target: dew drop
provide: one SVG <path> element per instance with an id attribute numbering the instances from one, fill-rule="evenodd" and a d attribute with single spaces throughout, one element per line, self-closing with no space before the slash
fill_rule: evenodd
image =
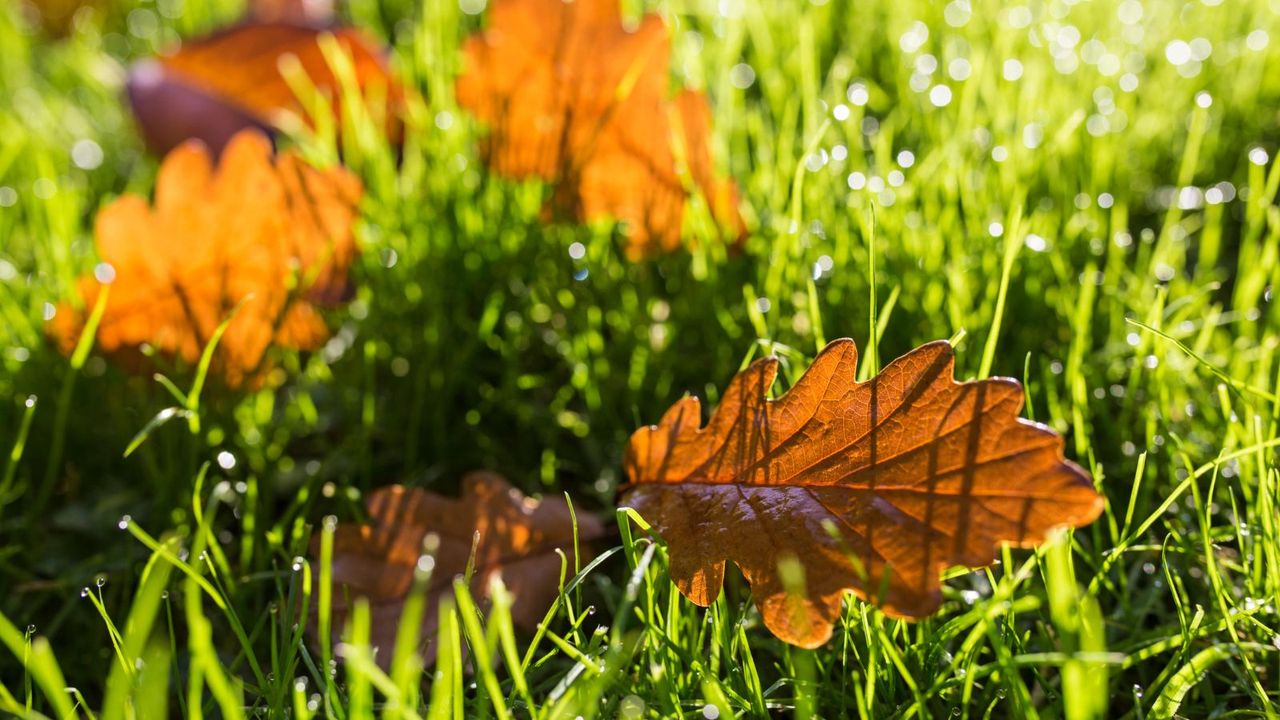
<path id="1" fill-rule="evenodd" d="M 115 281 L 116 275 L 116 270 L 110 263 L 102 262 L 95 266 L 93 273 L 96 280 L 103 285 L 108 285 Z"/>
<path id="2" fill-rule="evenodd" d="M 101 166 L 104 158 L 104 153 L 101 147 L 93 139 L 80 139 L 72 146 L 71 155 L 73 163 L 78 167 L 85 170 L 92 170 Z"/>
<path id="3" fill-rule="evenodd" d="M 619 717 L 623 720 L 632 720 L 643 717 L 646 707 L 645 701 L 636 695 L 632 694 L 624 697 L 619 704 Z"/>
<path id="4" fill-rule="evenodd" d="M 234 468 L 236 464 L 236 460 L 233 454 L 227 451 L 222 451 L 217 454 L 216 459 L 218 466 L 225 470 L 230 470 Z"/>

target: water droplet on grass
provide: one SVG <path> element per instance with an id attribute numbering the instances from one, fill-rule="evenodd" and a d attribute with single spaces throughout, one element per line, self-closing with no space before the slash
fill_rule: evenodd
<path id="1" fill-rule="evenodd" d="M 850 103 L 856 106 L 865 106 L 869 100 L 869 92 L 867 88 L 863 83 L 855 82 L 848 87 L 846 96 Z"/>

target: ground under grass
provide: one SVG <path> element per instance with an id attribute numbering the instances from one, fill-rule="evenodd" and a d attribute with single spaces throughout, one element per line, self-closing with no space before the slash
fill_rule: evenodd
<path id="1" fill-rule="evenodd" d="M 331 316 L 336 336 L 320 353 L 281 358 L 290 380 L 268 391 L 206 390 L 198 434 L 177 422 L 158 428 L 126 459 L 124 448 L 173 398 L 151 378 L 130 375 L 92 352 L 69 361 L 45 338 L 44 318 L 93 264 L 93 213 L 121 191 L 151 192 L 157 162 L 145 154 L 120 96 L 125 64 L 237 16 L 234 1 L 126 0 L 118 11 L 83 17 L 66 41 L 44 39 L 13 2 L 0 11 L 0 448 L 0 577 L 0 714 L 122 717 L 486 717 L 1273 717 L 1280 712 L 1280 316 L 1272 297 L 1280 274 L 1280 7 L 1274 0 L 1077 2 L 631 0 L 625 7 L 660 11 L 673 29 L 676 80 L 709 91 L 715 107 L 715 155 L 741 187 L 751 237 L 739 254 L 710 243 L 648 262 L 627 262 L 618 228 L 544 225 L 539 212 L 545 188 L 487 177 L 479 159 L 476 127 L 451 96 L 460 40 L 482 23 L 481 1 L 350 0 L 348 18 L 393 45 L 397 72 L 418 91 L 402 152 L 353 133 L 342 155 L 367 183 L 354 303 Z M 1029 415 L 1067 435 L 1068 454 L 1090 470 L 1109 503 L 1100 521 L 1035 551 L 1010 551 L 990 570 L 950 572 L 943 610 L 923 622 L 900 622 L 852 599 L 830 644 L 813 652 L 785 646 L 765 632 L 740 579 L 706 612 L 683 600 L 665 577 L 666 550 L 639 532 L 615 532 L 578 576 L 569 571 L 563 600 L 539 637 L 513 633 L 500 602 L 483 616 L 445 609 L 441 661 L 425 677 L 406 659 L 385 675 L 369 660 L 359 622 L 341 662 L 304 640 L 296 601 L 319 586 L 301 561 L 323 517 L 358 518 L 361 494 L 394 481 L 453 493 L 464 471 L 491 468 L 529 492 L 569 493 L 612 522 L 626 437 L 688 391 L 710 401 L 748 358 L 778 354 L 785 389 L 827 339 L 845 336 L 882 363 L 929 339 L 954 339 L 960 376 L 1010 375 L 1026 383 Z M 314 138 L 299 141 L 315 158 L 335 157 L 334 147 Z"/>

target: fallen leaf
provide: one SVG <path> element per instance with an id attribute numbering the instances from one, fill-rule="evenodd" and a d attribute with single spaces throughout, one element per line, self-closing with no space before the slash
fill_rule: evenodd
<path id="1" fill-rule="evenodd" d="M 400 616 L 429 534 L 438 537 L 420 634 L 424 661 L 433 664 L 440 597 L 451 592 L 454 578 L 465 573 L 474 543 L 475 553 L 471 590 L 478 598 L 486 595 L 492 576 L 499 575 L 515 599 L 511 609 L 514 624 L 533 631 L 557 597 L 562 551 L 573 567 L 574 529 L 568 506 L 558 498 L 540 501 L 526 497 L 495 473 L 477 472 L 464 477 L 462 496 L 454 500 L 425 490 L 396 485 L 375 490 L 368 499 L 369 524 L 342 524 L 335 531 L 332 570 L 334 639 L 340 636 L 356 598 L 367 598 L 371 611 L 371 644 L 379 650 L 377 659 L 384 668 L 392 657 Z M 598 518 L 580 511 L 576 512 L 579 539 L 584 543 L 602 536 L 603 530 Z M 312 541 L 312 556 L 318 557 L 319 534 Z M 317 617 L 313 611 L 310 626 L 315 637 Z M 312 560 L 312 573 L 318 578 L 318 561 Z"/>
<path id="2" fill-rule="evenodd" d="M 284 58 L 293 57 L 316 89 L 333 103 L 335 120 L 341 117 L 340 105 L 341 86 L 322 51 L 319 38 L 329 31 L 352 62 L 356 83 L 376 117 L 382 117 L 388 138 L 398 143 L 401 130 L 396 110 L 402 93 L 373 43 L 357 30 L 342 28 L 327 31 L 306 25 L 286 22 L 248 22 L 197 40 L 185 42 L 169 55 L 140 61 L 131 68 L 127 84 L 130 101 L 149 148 L 161 155 L 189 138 L 202 139 L 217 156 L 233 134 L 249 126 L 268 132 L 280 129 L 289 117 L 303 122 L 308 117 L 279 67 Z M 281 3 L 279 8 L 262 12 L 290 14 L 293 3 Z"/>
<path id="3" fill-rule="evenodd" d="M 360 180 L 342 168 L 316 169 L 290 151 L 273 156 L 268 138 L 251 129 L 233 137 L 215 168 L 208 150 L 196 140 L 185 143 L 165 157 L 158 174 L 154 207 L 137 195 L 124 195 L 98 212 L 94 237 L 102 264 L 77 284 L 84 310 L 93 307 L 104 282 L 112 286 L 97 334 L 98 347 L 110 354 L 135 353 L 145 346 L 193 365 L 218 326 L 236 311 L 218 346 L 213 367 L 231 387 L 257 375 L 270 345 L 306 350 L 320 346 L 330 335 L 313 299 L 337 296 L 346 285 L 347 271 L 357 251 L 352 229 L 362 191 Z M 84 311 L 65 304 L 57 310 L 49 329 L 65 351 L 71 352 L 84 325 Z"/>
<path id="4" fill-rule="evenodd" d="M 262 23 L 280 22 L 320 27 L 324 27 L 332 23 L 335 17 L 334 0 L 250 0 L 247 9 L 247 16 L 253 20 Z"/>
<path id="5" fill-rule="evenodd" d="M 1063 440 L 1047 427 L 1018 418 L 1024 397 L 1018 382 L 1004 378 L 955 383 L 953 350 L 946 341 L 927 344 L 892 362 L 869 382 L 855 382 L 856 348 L 848 339 L 831 342 L 790 390 L 778 400 L 765 399 L 778 371 L 776 358 L 757 360 L 734 378 L 704 429 L 697 398 L 685 397 L 666 412 L 659 425 L 639 429 L 630 440 L 625 461 L 630 480 L 623 500 L 648 520 L 669 545 L 669 573 L 681 592 L 697 605 L 708 606 L 720 593 L 727 559 L 736 563 L 745 575 L 767 627 L 784 642 L 815 648 L 829 639 L 846 590 L 878 603 L 891 616 L 917 618 L 935 612 L 941 601 L 939 572 L 953 565 L 990 565 L 1001 542 L 1025 547 L 1042 541 L 1051 527 L 1079 527 L 1096 519 L 1104 504 L 1085 471 L 1063 458 Z M 804 570 L 790 584 L 778 563 Z"/>
<path id="6" fill-rule="evenodd" d="M 64 38 L 70 35 L 77 14 L 82 10 L 88 8 L 90 12 L 112 11 L 111 3 L 100 0 L 27 0 L 36 21 L 45 34 L 53 38 Z"/>
<path id="7" fill-rule="evenodd" d="M 683 176 L 708 200 L 713 216 L 735 242 L 745 234 L 733 183 L 716 177 L 709 147 L 710 114 L 705 95 L 684 89 L 673 98 L 668 93 L 670 39 L 666 26 L 657 15 L 645 15 L 633 30 L 624 25 L 617 0 L 497 0 L 493 5 L 488 28 L 464 43 L 465 71 L 457 80 L 457 100 L 490 128 L 483 150 L 488 164 L 496 173 L 519 179 L 540 178 L 552 183 L 551 213 L 582 221 L 609 219 L 624 221 L 628 235 L 628 255 L 634 258 L 679 247 L 689 191 Z"/>

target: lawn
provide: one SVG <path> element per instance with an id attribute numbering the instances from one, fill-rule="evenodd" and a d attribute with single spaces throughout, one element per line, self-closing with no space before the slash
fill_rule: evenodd
<path id="1" fill-rule="evenodd" d="M 553 222 L 544 206 L 551 184 L 503 176 L 486 165 L 489 129 L 455 94 L 466 42 L 502 0 L 346 0 L 338 15 L 385 46 L 403 94 L 401 142 L 392 142 L 358 111 L 280 132 L 276 143 L 325 168 L 339 162 L 363 182 L 348 302 L 322 310 L 329 338 L 308 351 L 272 348 L 268 369 L 247 383 L 224 382 L 211 367 L 161 357 L 125 363 L 87 332 L 69 347 L 51 330 L 60 313 L 80 312 L 77 278 L 102 270 L 94 222 L 123 192 L 153 198 L 161 159 L 146 149 L 123 88 L 130 64 L 234 22 L 245 9 L 237 0 L 100 0 L 75 15 L 64 38 L 50 37 L 29 0 L 0 6 L 0 630 L 0 713 L 26 717 L 465 717 L 1272 718 L 1280 712 L 1280 312 L 1272 301 L 1280 270 L 1280 4 L 1273 0 L 1033 0 L 1017 5 L 980 0 L 622 0 L 628 19 L 656 12 L 671 32 L 669 86 L 705 90 L 713 118 L 707 142 L 717 173 L 735 182 L 746 236 L 739 247 L 718 237 L 712 204 L 692 194 L 679 248 L 638 258 L 628 253 L 630 227 L 604 218 Z M 778 358 L 780 397 L 831 339 L 855 341 L 864 379 L 926 341 L 951 340 L 959 379 L 1011 376 L 1026 388 L 1023 415 L 1056 430 L 1107 502 L 1098 520 L 1025 549 L 1004 547 L 991 567 L 947 569 L 938 612 L 909 621 L 848 595 L 829 642 L 810 650 L 783 643 L 765 625 L 745 578 L 730 566 L 723 593 L 705 610 L 684 598 L 670 579 L 668 545 L 626 506 L 628 439 L 688 393 L 713 409 L 736 373 L 758 358 Z M 458 497 L 468 472 L 497 472 L 527 495 L 598 517 L 604 530 L 563 556 L 553 609 L 533 633 L 518 625 L 519 597 L 417 572 L 401 649 L 371 647 L 381 615 L 357 604 L 339 621 L 330 584 L 335 534 L 366 517 L 365 498 L 393 483 Z M 427 585 L 441 594 L 434 664 L 424 669 L 413 643 Z"/>

